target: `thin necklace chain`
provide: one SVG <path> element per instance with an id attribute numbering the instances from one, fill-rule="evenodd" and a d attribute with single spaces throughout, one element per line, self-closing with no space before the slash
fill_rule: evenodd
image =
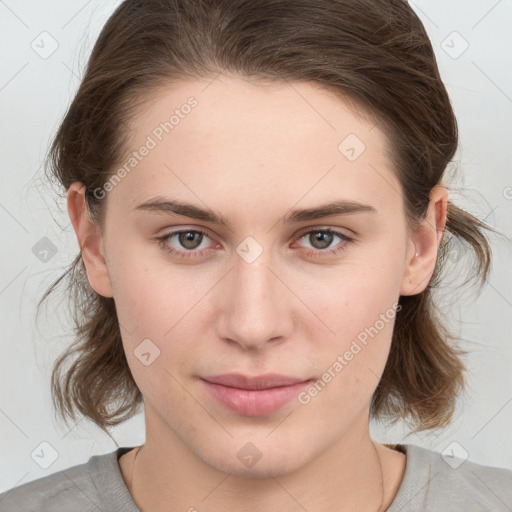
<path id="1" fill-rule="evenodd" d="M 384 512 L 380 510 L 384 501 L 384 481 L 382 465 L 381 461 L 380 456 L 374 442 L 372 440 L 372 445 L 376 454 L 378 460 L 380 472 L 381 494 L 381 501 L 378 508 L 376 512 Z M 134 457 L 132 465 L 131 482 L 132 491 L 133 489 L 133 483 L 134 473 L 135 461 L 141 450 L 143 445 L 138 447 Z"/>

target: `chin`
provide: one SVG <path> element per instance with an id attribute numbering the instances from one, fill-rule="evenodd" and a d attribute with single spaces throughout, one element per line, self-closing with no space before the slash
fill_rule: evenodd
<path id="1" fill-rule="evenodd" d="M 215 448 L 211 446 L 197 455 L 207 464 L 219 471 L 239 477 L 259 479 L 282 477 L 294 472 L 307 463 L 307 454 L 300 450 L 301 443 L 293 443 L 294 449 L 287 447 L 285 443 L 278 443 L 278 446 L 262 439 L 250 442 L 251 437 L 247 437 L 239 442 L 234 442 L 229 446 Z"/>
<path id="2" fill-rule="evenodd" d="M 287 475 L 297 470 L 301 467 L 300 461 L 295 461 L 287 459 L 285 460 L 275 457 L 266 460 L 260 459 L 253 467 L 244 467 L 238 460 L 234 463 L 232 458 L 228 459 L 223 459 L 205 460 L 205 462 L 219 471 L 233 476 L 245 478 L 258 479 L 279 478 Z"/>

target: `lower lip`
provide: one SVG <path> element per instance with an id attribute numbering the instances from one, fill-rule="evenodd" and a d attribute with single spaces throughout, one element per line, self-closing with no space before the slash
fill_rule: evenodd
<path id="1" fill-rule="evenodd" d="M 309 381 L 302 382 L 292 385 L 260 390 L 248 390 L 230 387 L 203 380 L 207 390 L 217 401 L 232 411 L 248 416 L 261 416 L 269 414 L 279 409 L 296 396 L 305 387 L 311 382 Z"/>

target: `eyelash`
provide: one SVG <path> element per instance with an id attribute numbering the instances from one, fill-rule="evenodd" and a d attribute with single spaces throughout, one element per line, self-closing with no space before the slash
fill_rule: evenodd
<path id="1" fill-rule="evenodd" d="M 200 229 L 183 229 L 181 230 L 176 230 L 157 238 L 160 247 L 166 252 L 181 258 L 192 258 L 201 257 L 203 252 L 208 249 L 184 251 L 174 249 L 169 245 L 168 240 L 174 236 L 183 233 L 190 233 L 201 234 L 209 238 L 209 234 Z M 312 233 L 318 233 L 331 234 L 338 237 L 342 240 L 336 249 L 329 248 L 313 250 L 310 250 L 305 254 L 309 257 L 317 258 L 325 258 L 324 253 L 329 253 L 336 255 L 346 249 L 346 247 L 353 239 L 338 231 L 328 228 L 323 229 L 311 229 L 308 231 L 302 233 L 297 239 L 299 240 Z"/>

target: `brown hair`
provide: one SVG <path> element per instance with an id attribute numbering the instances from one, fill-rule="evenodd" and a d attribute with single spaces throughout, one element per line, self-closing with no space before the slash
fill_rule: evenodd
<path id="1" fill-rule="evenodd" d="M 101 224 L 105 201 L 92 192 L 103 185 L 126 150 L 123 129 L 152 90 L 181 79 L 214 78 L 220 71 L 258 81 L 305 80 L 318 84 L 369 115 L 388 135 L 390 155 L 403 190 L 406 217 L 411 227 L 424 218 L 431 188 L 439 184 L 458 144 L 457 125 L 447 92 L 440 76 L 431 43 L 419 18 L 404 0 L 125 0 L 112 14 L 97 39 L 80 86 L 55 137 L 48 156 L 49 178 L 56 178 L 66 191 L 75 180 L 85 184 L 87 204 L 91 216 Z M 435 305 L 431 291 L 437 284 L 453 237 L 465 243 L 476 255 L 475 275 L 483 286 L 490 268 L 491 253 L 484 229 L 495 230 L 450 202 L 445 229 L 433 277 L 424 291 L 412 296 L 401 296 L 388 360 L 380 382 L 372 398 L 371 416 L 396 422 L 400 417 L 419 430 L 445 426 L 451 421 L 459 392 L 464 389 L 463 351 L 456 347 Z M 76 340 L 56 361 L 52 376 L 53 400 L 62 417 L 74 418 L 77 410 L 103 428 L 123 422 L 137 412 L 143 398 L 133 379 L 123 349 L 114 300 L 100 296 L 91 289 L 80 253 L 61 277 L 45 293 L 38 306 L 65 277 L 72 302 Z"/>

